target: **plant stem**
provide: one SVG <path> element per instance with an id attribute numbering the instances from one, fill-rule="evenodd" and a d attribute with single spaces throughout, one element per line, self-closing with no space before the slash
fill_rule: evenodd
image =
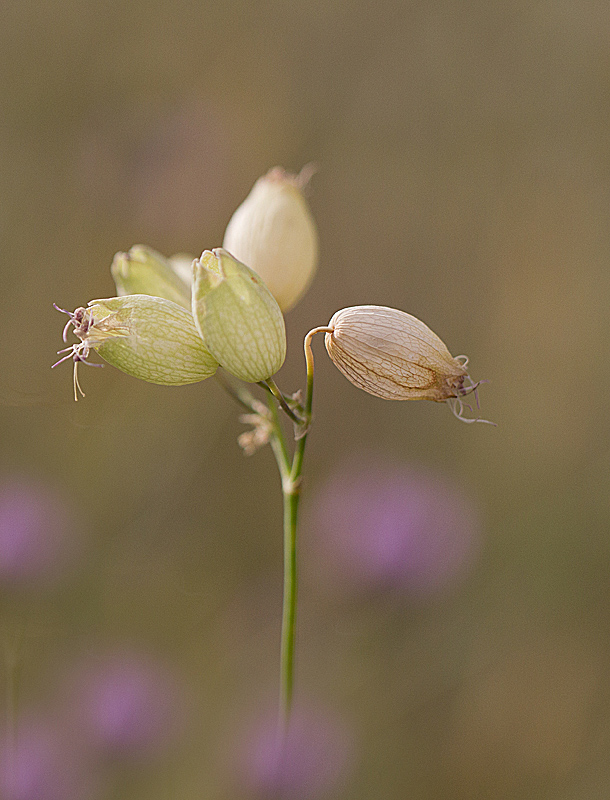
<path id="1" fill-rule="evenodd" d="M 289 480 L 290 474 L 290 458 L 286 441 L 283 430 L 281 426 L 277 408 L 271 399 L 268 405 L 270 411 L 273 429 L 273 433 L 270 440 L 270 444 L 276 460 L 282 483 L 282 490 L 284 494 L 284 484 Z"/>
<path id="2" fill-rule="evenodd" d="M 311 330 L 305 338 L 304 343 L 307 376 L 306 397 L 302 410 L 303 418 L 296 415 L 275 383 L 271 378 L 258 384 L 270 393 L 268 404 L 272 429 L 270 443 L 280 472 L 283 500 L 283 524 L 284 570 L 280 665 L 280 706 L 279 711 L 280 733 L 283 737 L 287 730 L 293 703 L 297 593 L 297 531 L 302 469 L 306 442 L 312 415 L 314 367 L 311 339 L 317 332 L 332 332 L 332 328 L 320 327 Z M 239 404 L 254 413 L 258 413 L 255 400 L 248 391 L 236 387 L 223 377 L 218 376 L 220 382 Z M 295 448 L 291 459 L 275 400 L 295 424 Z"/>
<path id="3" fill-rule="evenodd" d="M 295 424 L 300 424 L 302 421 L 294 412 L 287 403 L 286 399 L 275 383 L 272 378 L 269 378 L 265 381 L 259 382 L 259 385 L 271 392 L 274 397 L 276 398 L 282 409 L 292 420 Z"/>
<path id="4" fill-rule="evenodd" d="M 280 472 L 283 500 L 283 539 L 284 561 L 283 601 L 282 616 L 280 666 L 280 703 L 279 714 L 280 730 L 283 736 L 286 730 L 291 712 L 294 680 L 294 655 L 296 616 L 297 582 L 296 537 L 297 530 L 299 491 L 298 482 L 293 480 L 294 457 L 292 465 L 274 399 L 270 398 L 269 402 L 273 431 L 270 442 Z"/>
<path id="5" fill-rule="evenodd" d="M 329 330 L 325 328 L 315 328 L 307 334 L 304 345 L 307 373 L 307 384 L 304 411 L 305 418 L 302 422 L 302 430 L 297 438 L 292 463 L 289 464 L 284 436 L 280 426 L 275 405 L 272 411 L 274 427 L 273 439 L 277 437 L 277 441 L 274 451 L 282 479 L 284 522 L 284 575 L 280 665 L 280 733 L 285 734 L 289 723 L 293 702 L 294 678 L 294 661 L 298 580 L 297 565 L 297 530 L 302 468 L 306 441 L 312 414 L 314 367 L 311 340 L 316 332 Z"/>
<path id="6" fill-rule="evenodd" d="M 280 725 L 283 733 L 288 727 L 292 707 L 294 680 L 294 662 L 297 596 L 297 535 L 298 507 L 300 496 L 300 481 L 294 482 L 291 478 L 283 490 L 284 530 L 284 576 L 280 663 Z"/>

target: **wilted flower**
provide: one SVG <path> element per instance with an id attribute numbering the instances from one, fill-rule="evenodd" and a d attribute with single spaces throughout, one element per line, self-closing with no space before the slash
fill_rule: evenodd
<path id="1" fill-rule="evenodd" d="M 478 551 L 479 531 L 477 515 L 471 502 L 454 484 L 438 475 L 408 466 L 367 459 L 358 459 L 357 465 L 349 465 L 338 471 L 317 494 L 312 511 L 311 527 L 314 532 L 315 552 L 312 557 L 316 564 L 323 563 L 334 585 L 345 583 L 374 588 L 400 588 L 416 594 L 435 592 L 452 583 L 472 565 Z"/>
<path id="2" fill-rule="evenodd" d="M 301 190 L 308 180 L 310 171 L 306 167 L 300 175 L 292 175 L 277 166 L 258 180 L 248 196 L 234 213 L 225 231 L 223 247 L 256 272 L 263 280 L 284 312 L 295 305 L 308 287 L 316 269 L 318 254 L 318 241 L 316 227 L 306 201 Z"/>
<path id="3" fill-rule="evenodd" d="M 269 800 L 313 800 L 324 797 L 331 797 L 347 770 L 351 748 L 349 738 L 343 726 L 329 714 L 316 709 L 297 707 L 294 711 L 284 739 L 279 736 L 276 713 L 261 719 L 245 733 L 238 765 L 242 783 L 253 797 Z"/>
<path id="4" fill-rule="evenodd" d="M 49 487 L 36 481 L 21 479 L 12 479 L 0 484 L 0 583 L 12 584 L 53 578 L 63 569 L 73 553 L 75 523 L 65 503 Z"/>
<path id="5" fill-rule="evenodd" d="M 224 249 L 219 248 L 205 252 L 193 263 L 193 317 L 206 347 L 222 367 L 235 376 L 247 382 L 259 382 L 267 379 L 277 372 L 283 364 L 286 352 L 286 338 L 284 320 L 278 304 L 259 276 L 251 269 L 238 261 Z"/>
<path id="6" fill-rule="evenodd" d="M 87 308 L 81 307 L 72 312 L 64 311 L 70 318 L 64 329 L 64 342 L 71 324 L 75 334 L 81 341 L 59 352 L 68 352 L 53 367 L 71 358 L 74 363 L 74 395 L 77 400 L 77 391 L 84 395 L 78 381 L 77 368 L 79 363 L 86 363 L 91 349 L 96 350 L 107 362 L 128 374 L 149 382 L 165 385 L 182 385 L 201 381 L 213 375 L 219 364 L 204 346 L 189 312 L 177 304 L 162 298 L 145 295 L 128 295 L 123 297 L 91 301 Z"/>
<path id="7" fill-rule="evenodd" d="M 371 305 L 350 307 L 336 312 L 330 320 L 325 338 L 326 349 L 333 363 L 357 387 L 378 397 L 396 400 L 410 400 L 425 399 L 439 402 L 448 401 L 457 417 L 469 422 L 484 420 L 464 419 L 462 396 L 475 390 L 479 384 L 473 383 L 466 368 L 468 361 L 466 356 L 452 357 L 442 340 L 417 318 L 397 309 Z"/>
<path id="8" fill-rule="evenodd" d="M 117 288 L 117 294 L 121 296 L 137 294 L 142 294 L 165 298 L 184 307 L 190 311 L 191 303 L 191 283 L 190 274 L 187 280 L 179 273 L 171 259 L 167 259 L 153 249 L 143 245 L 135 245 L 127 252 L 117 252 L 111 266 L 111 272 Z"/>

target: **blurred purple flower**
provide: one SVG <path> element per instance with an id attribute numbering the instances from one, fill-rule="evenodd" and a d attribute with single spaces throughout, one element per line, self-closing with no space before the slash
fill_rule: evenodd
<path id="1" fill-rule="evenodd" d="M 74 741 L 64 738 L 63 731 L 50 721 L 32 720 L 19 724 L 13 741 L 4 740 L 0 762 L 0 796 L 5 800 L 90 800 L 94 796 L 92 776 L 86 773 L 87 761 L 75 746 Z"/>
<path id="2" fill-rule="evenodd" d="M 314 498 L 310 524 L 313 531 L 316 563 L 332 573 L 333 583 L 345 581 L 372 587 L 400 587 L 415 593 L 428 593 L 442 588 L 471 566 L 476 555 L 478 540 L 478 526 L 474 508 L 457 488 L 439 476 L 409 467 L 379 462 L 366 462 L 357 466 L 351 465 L 335 474 Z"/>
<path id="3" fill-rule="evenodd" d="M 74 556 L 74 537 L 76 526 L 66 505 L 61 498 L 47 486 L 34 480 L 12 479 L 0 484 L 0 584 L 15 585 L 34 581 L 54 579 Z"/>
<path id="4" fill-rule="evenodd" d="M 243 788 L 254 797 L 266 800 L 313 800 L 324 797 L 337 788 L 340 781 L 346 774 L 350 759 L 351 747 L 348 735 L 342 725 L 328 714 L 319 710 L 295 708 L 289 728 L 283 743 L 278 734 L 277 712 L 259 720 L 246 731 L 238 755 L 238 770 Z"/>
<path id="5" fill-rule="evenodd" d="M 140 654 L 125 652 L 108 655 L 86 665 L 71 686 L 77 690 L 71 694 L 75 700 L 74 719 L 75 730 L 82 732 L 91 745 L 112 755 L 123 757 L 156 755 L 169 745 L 178 732 L 181 714 L 178 705 L 179 694 L 174 678 L 155 661 Z"/>

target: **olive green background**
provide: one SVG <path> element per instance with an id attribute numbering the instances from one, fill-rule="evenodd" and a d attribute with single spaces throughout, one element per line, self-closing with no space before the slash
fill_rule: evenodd
<path id="1" fill-rule="evenodd" d="M 389 304 L 421 317 L 456 353 L 468 353 L 473 377 L 490 380 L 480 391 L 483 415 L 499 427 L 462 425 L 436 403 L 386 403 L 356 390 L 337 372 L 317 341 L 315 419 L 305 462 L 304 510 L 338 464 L 370 452 L 448 473 L 479 506 L 484 528 L 482 554 L 467 580 L 453 590 L 413 604 L 382 596 L 338 602 L 316 583 L 315 569 L 302 575 L 297 692 L 340 715 L 354 738 L 353 764 L 335 800 L 602 798 L 610 792 L 610 541 L 608 481 L 610 182 L 610 8 L 604 0 L 365 2 L 248 2 L 5 0 L 0 11 L 0 225 L 2 288 L 0 388 L 1 474 L 37 476 L 63 491 L 77 511 L 82 553 L 75 573 L 53 589 L 2 593 L 1 626 L 7 644 L 21 630 L 21 701 L 25 707 L 46 703 L 73 658 L 99 647 L 134 646 L 156 653 L 179 674 L 190 712 L 180 744 L 161 760 L 116 774 L 104 796 L 131 800 L 232 798 L 230 742 L 243 721 L 276 696 L 281 592 L 281 507 L 278 478 L 268 449 L 247 460 L 237 446 L 237 411 L 213 381 L 174 390 L 143 384 L 109 368 L 80 373 L 87 400 L 73 403 L 69 364 L 50 372 L 64 324 L 52 301 L 68 309 L 114 293 L 109 268 L 114 252 L 144 242 L 167 254 L 219 246 L 229 217 L 259 175 L 277 164 L 296 171 L 311 160 L 318 164 L 309 200 L 320 231 L 321 263 L 310 292 L 287 317 L 288 357 L 277 381 L 289 392 L 304 384 L 301 338 L 344 305 Z"/>

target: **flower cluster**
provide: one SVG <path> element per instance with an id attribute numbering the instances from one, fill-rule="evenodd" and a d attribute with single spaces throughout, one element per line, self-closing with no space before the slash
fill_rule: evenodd
<path id="1" fill-rule="evenodd" d="M 74 397 L 85 396 L 78 379 L 78 365 L 87 361 L 93 349 L 107 362 L 130 375 L 149 382 L 166 385 L 181 385 L 200 381 L 214 374 L 219 365 L 236 377 L 250 383 L 267 380 L 281 368 L 287 349 L 283 313 L 299 299 L 315 272 L 317 260 L 317 232 L 301 190 L 304 179 L 277 168 L 261 178 L 228 224 L 224 247 L 204 251 L 199 259 L 178 255 L 168 259 L 148 246 L 138 245 L 115 255 L 111 269 L 118 297 L 92 301 L 72 312 L 57 308 L 70 316 L 64 330 L 64 342 L 71 326 L 79 342 L 58 352 L 62 357 L 54 366 L 70 359 L 74 364 Z M 239 254 L 236 258 L 226 247 Z"/>
<path id="2" fill-rule="evenodd" d="M 196 260 L 182 254 L 169 258 L 142 244 L 115 255 L 111 269 L 118 297 L 94 301 L 72 312 L 57 308 L 70 316 L 64 330 L 64 342 L 71 326 L 79 342 L 59 351 L 62 357 L 54 366 L 67 360 L 74 361 L 74 397 L 84 396 L 76 371 L 93 349 L 110 364 L 135 377 L 162 385 L 183 385 L 207 379 L 220 366 L 236 378 L 253 383 L 268 381 L 282 366 L 286 353 L 286 337 L 283 313 L 292 307 L 308 288 L 316 268 L 318 253 L 317 230 L 302 191 L 311 171 L 306 167 L 298 177 L 276 167 L 259 179 L 227 225 L 222 248 L 204 251 Z M 400 310 L 378 306 L 359 306 L 337 310 L 326 327 L 312 329 L 306 338 L 306 354 L 313 332 L 324 331 L 327 353 L 338 368 L 355 386 L 381 398 L 402 400 L 425 399 L 448 403 L 457 417 L 467 422 L 484 421 L 465 417 L 462 397 L 478 388 L 467 373 L 465 356 L 452 357 L 444 343 L 423 322 Z"/>

